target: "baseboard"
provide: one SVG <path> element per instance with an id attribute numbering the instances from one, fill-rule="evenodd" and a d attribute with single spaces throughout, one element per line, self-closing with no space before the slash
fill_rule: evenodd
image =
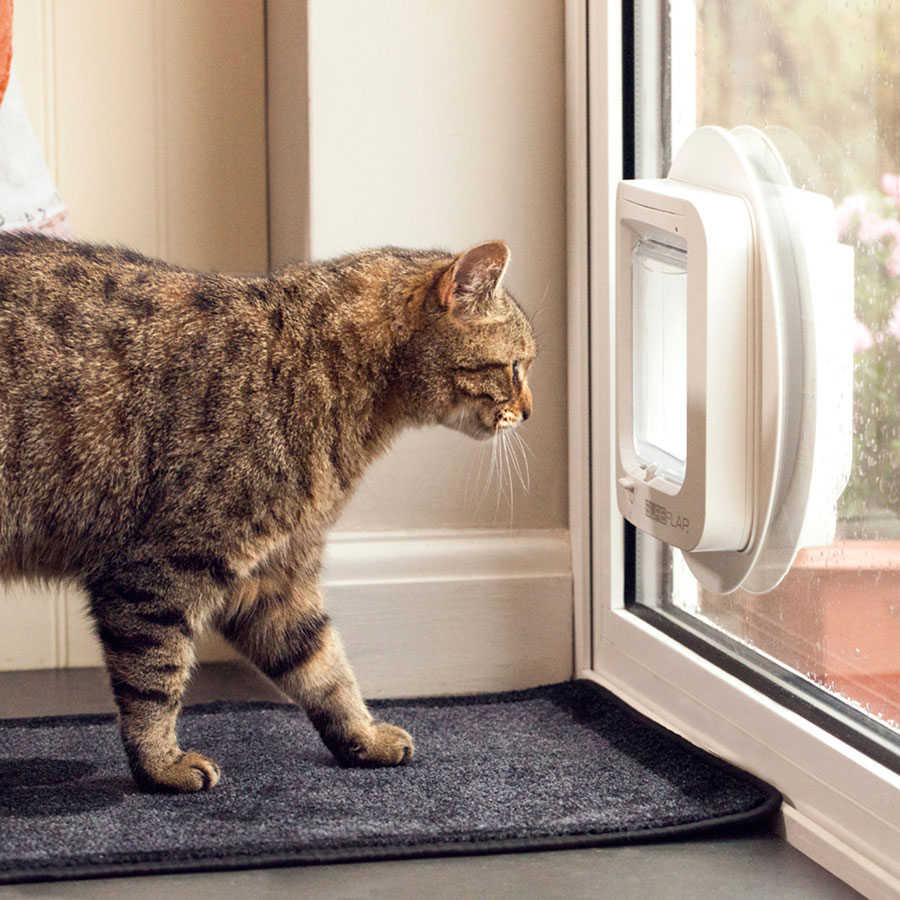
<path id="1" fill-rule="evenodd" d="M 329 608 L 366 694 L 371 697 L 434 694 L 522 688 L 569 678 L 572 672 L 573 610 L 569 536 L 566 530 L 497 531 L 468 529 L 380 533 L 336 533 L 329 543 L 322 577 Z M 15 585 L 0 593 L 0 613 L 6 621 L 24 623 L 0 636 L 0 670 L 102 665 L 99 646 L 84 613 L 84 597 L 76 588 Z M 203 640 L 198 655 L 208 661 L 233 658 L 234 654 L 223 641 L 210 637 Z"/>
<path id="2" fill-rule="evenodd" d="M 786 802 L 782 808 L 778 829 L 781 836 L 790 844 L 870 900 L 898 900 L 900 896 L 900 880 L 824 829 Z"/>

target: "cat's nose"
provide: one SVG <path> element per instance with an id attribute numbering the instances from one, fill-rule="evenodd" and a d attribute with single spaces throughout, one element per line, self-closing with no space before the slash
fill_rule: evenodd
<path id="1" fill-rule="evenodd" d="M 527 420 L 531 415 L 533 407 L 533 400 L 530 388 L 525 384 L 523 384 L 520 400 L 521 417 L 521 421 Z"/>

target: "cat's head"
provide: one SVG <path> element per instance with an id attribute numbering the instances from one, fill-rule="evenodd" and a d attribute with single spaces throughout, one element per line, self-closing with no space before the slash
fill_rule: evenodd
<path id="1" fill-rule="evenodd" d="M 487 438 L 515 427 L 532 414 L 533 400 L 528 380 L 537 349 L 532 327 L 527 317 L 501 283 L 510 255 L 509 248 L 500 240 L 480 244 L 457 256 L 433 284 L 426 301 L 426 324 L 416 337 L 416 358 L 421 380 L 418 388 L 433 420 L 479 439 Z"/>

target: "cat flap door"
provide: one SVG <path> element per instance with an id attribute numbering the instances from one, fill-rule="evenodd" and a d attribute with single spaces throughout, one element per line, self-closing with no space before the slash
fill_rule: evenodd
<path id="1" fill-rule="evenodd" d="M 756 129 L 704 127 L 694 132 L 681 148 L 666 179 L 623 181 L 617 191 L 617 411 L 616 497 L 622 515 L 640 529 L 680 549 L 697 580 L 705 589 L 722 594 L 740 587 L 758 593 L 772 589 L 786 573 L 800 547 L 830 544 L 834 536 L 837 500 L 846 485 L 851 463 L 853 250 L 837 242 L 833 203 L 826 197 L 794 187 L 781 157 L 766 136 Z"/>

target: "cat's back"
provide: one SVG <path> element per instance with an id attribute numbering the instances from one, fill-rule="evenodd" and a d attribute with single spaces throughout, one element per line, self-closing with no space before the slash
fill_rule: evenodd
<path id="1" fill-rule="evenodd" d="M 236 405 L 249 403 L 250 360 L 258 359 L 266 333 L 249 281 L 179 269 L 127 249 L 56 240 L 45 236 L 0 234 L 0 577 L 10 565 L 3 559 L 11 546 L 27 558 L 30 541 L 46 561 L 53 531 L 78 547 L 128 530 L 130 511 L 141 509 L 159 470 L 177 474 L 185 459 L 196 468 L 214 468 L 213 454 L 233 419 Z"/>
<path id="2" fill-rule="evenodd" d="M 210 345 L 226 341 L 237 323 L 242 323 L 244 339 L 260 315 L 259 303 L 254 304 L 246 280 L 183 269 L 123 247 L 66 241 L 38 234 L 0 234 L 0 369 L 8 367 L 6 385 L 65 370 L 72 374 L 89 371 L 92 377 L 83 385 L 84 389 L 131 374 L 137 367 L 146 378 L 163 372 L 172 360 L 190 354 L 193 366 L 201 367 Z"/>
<path id="3" fill-rule="evenodd" d="M 13 330 L 23 339 L 30 337 L 42 343 L 46 351 L 76 349 L 86 352 L 97 347 L 99 336 L 96 326 L 102 326 L 104 320 L 131 323 L 132 319 L 148 318 L 153 312 L 165 312 L 165 307 L 154 308 L 148 299 L 151 293 L 177 296 L 174 286 L 187 273 L 128 249 L 70 241 L 30 233 L 0 233 L 0 324 L 6 328 L 0 332 L 0 352 L 8 348 Z"/>

